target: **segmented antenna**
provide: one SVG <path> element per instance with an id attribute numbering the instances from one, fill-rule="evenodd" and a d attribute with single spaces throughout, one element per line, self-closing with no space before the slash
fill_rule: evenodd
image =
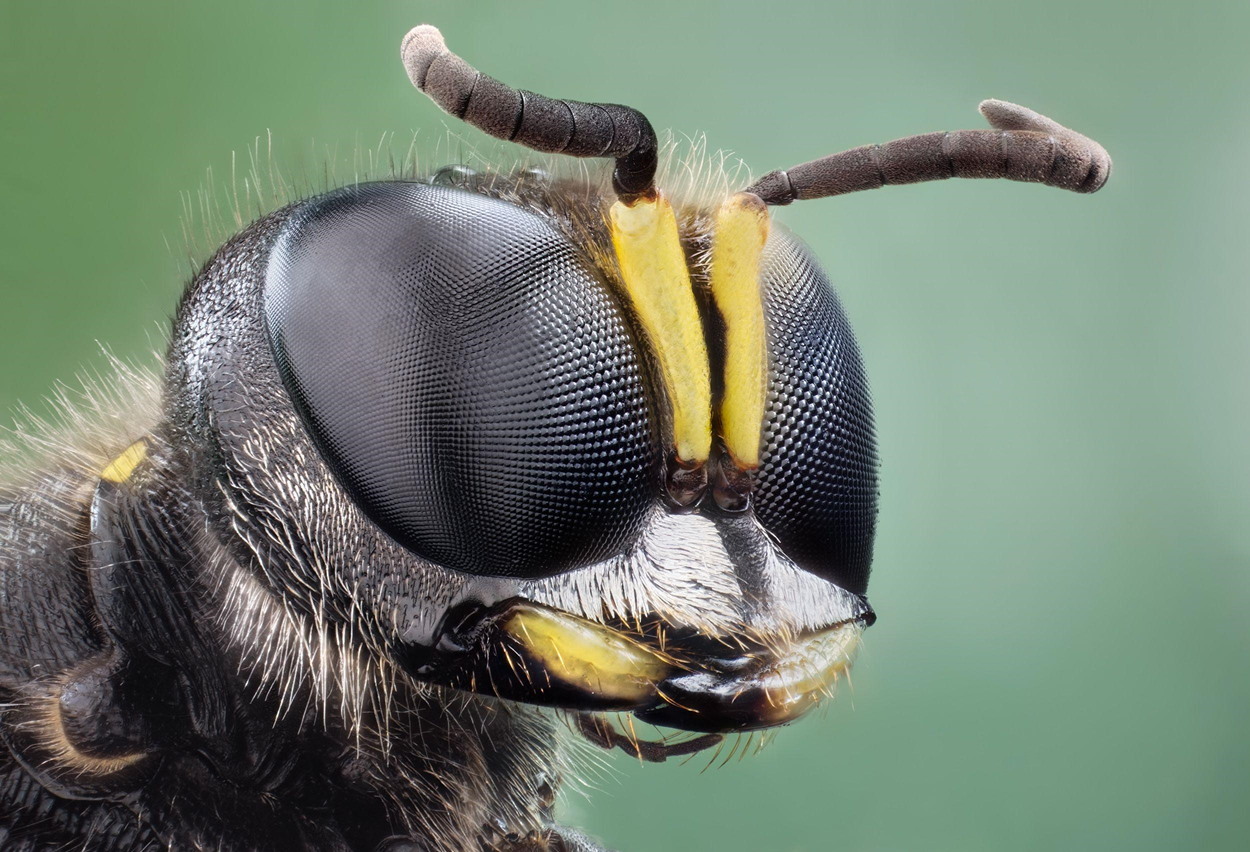
<path id="1" fill-rule="evenodd" d="M 863 146 L 765 175 L 747 189 L 771 205 L 786 205 L 793 201 L 826 197 L 886 186 L 952 178 L 997 178 L 1040 183 L 1081 193 L 1095 192 L 1105 184 L 1111 172 L 1111 159 L 1102 145 L 1025 107 L 999 100 L 983 100 L 978 109 L 995 130 L 968 130 L 917 135 L 878 145 Z"/>
<path id="2" fill-rule="evenodd" d="M 554 99 L 525 90 L 515 89 L 480 72 L 448 49 L 439 30 L 429 24 L 414 27 L 404 38 L 401 49 L 402 60 L 411 82 L 446 112 L 499 139 L 516 142 L 539 151 L 582 157 L 613 157 L 616 161 L 612 182 L 619 197 L 627 203 L 653 195 L 658 154 L 656 136 L 649 120 L 641 113 L 627 106 Z"/>

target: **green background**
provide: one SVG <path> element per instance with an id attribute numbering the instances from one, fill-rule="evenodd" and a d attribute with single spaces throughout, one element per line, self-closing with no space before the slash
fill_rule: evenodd
<path id="1" fill-rule="evenodd" d="M 400 36 L 423 19 L 441 25 L 453 49 L 498 78 L 551 95 L 631 103 L 656 124 L 731 149 L 760 173 L 854 145 L 925 131 L 978 126 L 977 101 L 990 96 L 1023 102 L 1104 142 L 1117 162 L 1109 187 L 1091 198 L 1010 182 L 945 182 L 796 205 L 778 213 L 823 259 L 855 324 L 874 388 L 883 463 L 880 526 L 871 596 L 881 620 L 868 634 L 853 682 L 826 711 L 780 733 L 763 753 L 723 767 L 638 765 L 622 758 L 589 801 L 574 798 L 569 817 L 623 850 L 1250 849 L 1250 532 L 1249 239 L 1250 5 L 1110 3 L 535 3 L 3 3 L 0 7 L 0 409 L 41 399 L 57 380 L 101 363 L 97 342 L 140 359 L 156 344 L 188 271 L 182 199 L 209 181 L 227 210 L 232 158 L 269 133 L 283 173 L 318 187 L 330 162 L 342 181 L 353 176 L 353 152 L 394 131 L 400 153 L 417 127 L 423 151 L 446 150 L 446 118 L 409 87 L 397 59 Z"/>

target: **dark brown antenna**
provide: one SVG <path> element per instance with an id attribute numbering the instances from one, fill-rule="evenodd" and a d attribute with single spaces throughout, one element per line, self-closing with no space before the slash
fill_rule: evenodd
<path id="1" fill-rule="evenodd" d="M 614 157 L 616 162 L 612 180 L 617 193 L 626 204 L 653 194 L 658 155 L 656 137 L 649 120 L 641 113 L 627 106 L 554 99 L 528 91 L 515 89 L 480 72 L 448 49 L 439 30 L 429 24 L 412 28 L 403 41 L 401 51 L 404 66 L 412 83 L 448 113 L 499 139 L 515 142 L 539 151 L 582 157 Z"/>
<path id="2" fill-rule="evenodd" d="M 999 178 L 1038 183 L 1082 193 L 1093 193 L 1104 185 L 1111 171 L 1111 158 L 1100 144 L 1029 109 L 1005 101 L 984 100 L 979 110 L 995 130 L 967 130 L 916 135 L 878 145 L 863 146 L 764 175 L 747 189 L 771 205 L 786 205 L 793 201 L 826 197 L 886 186 L 952 178 Z"/>

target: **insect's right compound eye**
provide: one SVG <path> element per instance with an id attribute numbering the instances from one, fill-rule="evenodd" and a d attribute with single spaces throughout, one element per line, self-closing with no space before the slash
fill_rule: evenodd
<path id="1" fill-rule="evenodd" d="M 784 232 L 775 231 L 765 250 L 762 271 L 765 311 L 769 321 L 770 379 L 755 503 L 757 517 L 796 564 L 853 592 L 864 594 L 868 583 L 877 508 L 877 462 L 871 406 L 863 364 L 849 322 L 827 277 L 805 247 Z"/>
<path id="2" fill-rule="evenodd" d="M 450 568 L 481 575 L 529 577 L 556 574 L 621 553 L 637 535 L 658 488 L 659 438 L 638 347 L 608 286 L 580 250 L 539 216 L 503 201 L 445 187 L 413 183 L 378 183 L 350 187 L 308 202 L 292 216 L 271 254 L 264 291 L 265 324 L 276 362 L 291 399 L 325 460 L 357 505 L 392 538 L 419 555 Z"/>

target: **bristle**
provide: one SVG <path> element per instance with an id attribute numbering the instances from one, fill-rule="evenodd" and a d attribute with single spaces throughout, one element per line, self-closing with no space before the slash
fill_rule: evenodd
<path id="1" fill-rule="evenodd" d="M 122 450 L 150 431 L 159 419 L 162 387 L 160 375 L 150 366 L 124 362 L 103 349 L 104 365 L 81 373 L 77 384 L 57 384 L 45 402 L 45 413 L 40 413 L 21 405 L 14 414 L 12 426 L 0 429 L 0 493 L 19 486 L 37 472 L 61 470 L 93 477 Z"/>
<path id="2" fill-rule="evenodd" d="M 464 165 L 495 181 L 483 188 L 487 194 L 527 204 L 527 200 L 515 196 L 513 175 L 525 168 L 541 168 L 552 176 L 553 182 L 583 187 L 589 197 L 612 200 L 611 162 L 541 154 L 485 137 L 466 138 L 463 128 L 447 126 L 443 134 L 412 134 L 399 143 L 394 133 L 385 133 L 372 146 L 357 142 L 346 157 L 333 148 L 310 144 L 306 160 L 319 163 L 319 168 L 286 171 L 279 162 L 305 159 L 305 155 L 283 154 L 271 134 L 255 137 L 249 145 L 231 154 L 229 179 L 222 182 L 210 166 L 196 192 L 182 192 L 182 254 L 193 269 L 202 264 L 216 247 L 255 220 L 293 202 L 349 185 L 378 180 L 414 180 L 426 178 L 443 165 Z M 750 170 L 729 152 L 708 149 L 705 136 L 678 138 L 668 133 L 661 137 L 657 185 L 681 212 L 714 209 L 727 195 L 752 181 Z"/>

